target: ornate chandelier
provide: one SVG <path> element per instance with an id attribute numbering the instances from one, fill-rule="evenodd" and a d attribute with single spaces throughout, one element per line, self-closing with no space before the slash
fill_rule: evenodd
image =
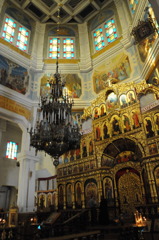
<path id="1" fill-rule="evenodd" d="M 48 81 L 50 87 L 50 91 L 48 95 L 41 97 L 40 110 L 39 118 L 34 129 L 32 127 L 30 130 L 30 146 L 34 147 L 36 151 L 43 151 L 48 154 L 54 159 L 53 163 L 56 167 L 59 163 L 59 157 L 66 152 L 70 150 L 79 148 L 81 136 L 80 131 L 78 124 L 73 121 L 72 112 L 72 107 L 74 103 L 73 99 L 70 98 L 65 88 L 65 82 L 61 80 L 61 76 L 58 72 L 58 54 L 57 56 L 56 69 L 56 73 L 54 74 L 54 78 Z"/>

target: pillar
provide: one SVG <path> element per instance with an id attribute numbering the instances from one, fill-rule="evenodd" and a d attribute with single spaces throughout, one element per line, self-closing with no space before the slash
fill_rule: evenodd
<path id="1" fill-rule="evenodd" d="M 157 20 L 157 21 L 159 25 L 159 0 L 149 0 L 149 2 L 151 5 L 155 14 L 155 16 Z"/>
<path id="2" fill-rule="evenodd" d="M 18 160 L 20 164 L 19 178 L 18 189 L 18 196 L 17 205 L 19 209 L 19 212 L 31 212 L 35 210 L 34 202 L 35 190 L 35 164 L 38 160 L 38 157 L 34 155 L 35 154 L 30 151 L 25 151 L 27 152 L 23 152 L 18 155 Z"/>
<path id="3" fill-rule="evenodd" d="M 0 3 L 0 12 L 1 12 L 3 5 L 5 1 L 6 0 L 1 0 Z"/>

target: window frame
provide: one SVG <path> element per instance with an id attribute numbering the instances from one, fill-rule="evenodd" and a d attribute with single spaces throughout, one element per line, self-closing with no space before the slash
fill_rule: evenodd
<path id="1" fill-rule="evenodd" d="M 18 49 L 19 49 L 24 52 L 28 53 L 29 49 L 29 45 L 30 41 L 31 31 L 26 27 L 22 24 L 16 20 L 8 14 L 5 14 L 4 17 L 2 24 L 1 33 L 1 38 L 5 40 L 7 42 L 13 45 Z M 9 18 L 13 20 L 16 24 L 14 35 L 13 41 L 11 42 L 12 41 L 8 41 L 4 38 L 6 37 L 3 37 L 4 27 L 6 22 L 6 18 Z M 26 46 L 26 50 L 21 49 L 18 45 L 17 43 L 19 42 L 18 37 L 18 35 L 20 31 L 20 27 L 23 27 L 28 33 L 27 41 L 28 41 L 27 45 L 23 44 Z"/>
<path id="2" fill-rule="evenodd" d="M 50 39 L 54 39 L 52 38 L 58 39 L 58 42 L 60 39 L 60 42 L 58 48 L 59 48 L 58 53 L 58 59 L 65 59 L 67 60 L 76 59 L 76 38 L 73 36 L 49 36 L 48 39 L 48 45 L 47 58 L 50 59 L 57 59 L 57 55 L 56 53 L 56 57 L 54 58 L 49 56 L 50 52 Z M 74 52 L 74 57 L 68 58 L 64 57 L 64 44 L 63 40 L 67 38 L 68 38 L 72 40 L 73 40 Z M 57 53 L 57 51 L 55 52 Z"/>
<path id="3" fill-rule="evenodd" d="M 111 17 L 107 19 L 97 27 L 94 29 L 92 31 L 93 47 L 94 53 L 97 53 L 98 52 L 107 46 L 114 42 L 119 38 L 119 34 L 117 26 L 117 22 L 114 14 L 112 17 L 111 15 Z M 114 20 L 114 23 L 116 30 L 117 37 L 111 42 L 108 41 L 108 36 L 107 38 L 106 30 L 105 26 L 108 21 L 111 21 L 109 20 Z M 96 49 L 94 34 L 95 31 L 99 29 L 100 28 L 102 28 L 102 31 L 104 39 L 104 45 L 101 49 L 97 50 Z"/>

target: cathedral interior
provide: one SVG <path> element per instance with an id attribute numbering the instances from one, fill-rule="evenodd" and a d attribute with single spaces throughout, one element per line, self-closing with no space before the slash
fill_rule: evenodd
<path id="1" fill-rule="evenodd" d="M 119 240 L 134 239 L 157 240 L 159 236 L 159 120 L 159 37 L 159 0 L 6 0 L 0 0 L 0 7 L 0 154 L 0 233 L 1 239 L 58 239 L 95 239 L 115 239 Z M 39 123 L 42 117 L 49 122 L 52 118 L 55 124 L 65 116 L 65 110 L 61 107 L 55 115 L 51 109 L 51 116 L 41 103 L 45 105 L 48 97 L 55 85 L 54 77 L 58 76 L 64 83 L 60 95 L 65 91 L 64 101 L 59 103 L 56 97 L 51 99 L 48 106 L 55 100 L 59 104 L 66 103 L 66 97 L 71 98 L 72 115 L 67 114 L 69 121 L 79 129 L 80 134 L 79 145 L 70 139 L 70 145 L 62 150 L 58 145 L 62 124 L 52 134 L 58 136 L 51 148 L 45 141 L 45 150 L 39 147 L 40 142 L 35 146 L 35 141 L 41 126 Z M 58 155 L 58 161 L 53 153 L 53 146 Z M 48 129 L 44 139 L 51 133 Z M 37 123 L 38 129 L 32 130 Z M 114 230 L 118 233 L 113 237 Z M 40 225 L 45 220 L 46 225 Z M 80 235 L 83 230 L 86 234 Z M 30 227 L 27 231 L 28 221 Z"/>

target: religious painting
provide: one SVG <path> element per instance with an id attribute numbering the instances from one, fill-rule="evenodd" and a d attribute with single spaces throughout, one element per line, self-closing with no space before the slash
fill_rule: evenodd
<path id="1" fill-rule="evenodd" d="M 62 176 L 62 169 L 57 169 L 57 174 L 58 176 Z"/>
<path id="2" fill-rule="evenodd" d="M 70 161 L 74 161 L 74 158 L 75 150 L 71 150 L 70 153 Z"/>
<path id="3" fill-rule="evenodd" d="M 124 130 L 124 132 L 128 132 L 131 131 L 131 127 L 130 120 L 128 116 L 128 113 L 127 115 L 126 113 L 122 115 Z"/>
<path id="4" fill-rule="evenodd" d="M 93 112 L 94 112 L 93 117 L 94 115 L 94 119 L 98 119 L 100 114 L 99 113 L 99 109 L 100 108 L 96 107 Z"/>
<path id="5" fill-rule="evenodd" d="M 83 172 L 83 164 L 79 164 L 79 172 Z"/>
<path id="6" fill-rule="evenodd" d="M 137 161 L 137 158 L 135 154 L 133 153 L 135 152 L 129 151 L 124 151 L 120 153 L 116 156 L 116 157 L 115 159 L 116 163 L 121 163 L 131 161 Z"/>
<path id="7" fill-rule="evenodd" d="M 29 77 L 27 69 L 6 58 L 1 55 L 0 56 L 0 84 L 1 84 L 22 94 L 25 95 L 28 89 L 29 81 Z"/>
<path id="8" fill-rule="evenodd" d="M 68 91 L 68 95 L 74 98 L 80 98 L 82 93 L 81 78 L 77 75 L 79 74 L 62 74 L 62 79 L 66 82 L 65 87 L 66 87 Z"/>
<path id="9" fill-rule="evenodd" d="M 69 152 L 65 152 L 67 153 L 64 153 L 64 163 L 68 163 L 69 159 L 68 156 Z"/>
<path id="10" fill-rule="evenodd" d="M 72 174 L 72 166 L 68 166 L 68 174 Z"/>
<path id="11" fill-rule="evenodd" d="M 46 205 L 46 198 L 44 194 L 41 194 L 39 197 L 39 203 L 40 209 L 43 209 Z"/>
<path id="12" fill-rule="evenodd" d="M 93 141 L 91 139 L 89 142 L 89 155 L 93 155 L 94 151 Z"/>
<path id="13" fill-rule="evenodd" d="M 72 188 L 71 184 L 68 184 L 66 187 L 66 199 L 67 207 L 70 208 L 72 207 Z"/>
<path id="14" fill-rule="evenodd" d="M 121 134 L 120 119 L 118 115 L 113 115 L 110 121 L 110 122 L 112 126 L 112 136 L 115 136 Z"/>
<path id="15" fill-rule="evenodd" d="M 144 124 L 146 132 L 147 139 L 148 138 L 150 138 L 155 136 L 155 133 L 153 129 L 152 123 L 152 119 L 150 117 L 146 117 L 145 119 L 144 117 Z"/>
<path id="16" fill-rule="evenodd" d="M 78 173 L 78 166 L 76 165 L 74 166 L 73 167 L 73 173 Z"/>
<path id="17" fill-rule="evenodd" d="M 131 117 L 133 122 L 133 129 L 136 129 L 140 127 L 141 125 L 139 118 L 139 114 L 137 110 L 133 110 L 131 113 Z"/>
<path id="18" fill-rule="evenodd" d="M 154 116 L 154 120 L 157 132 L 158 136 L 159 134 L 159 113 L 156 113 Z"/>
<path id="19" fill-rule="evenodd" d="M 100 115 L 101 117 L 106 115 L 106 108 L 105 104 L 102 104 L 100 107 Z"/>
<path id="20" fill-rule="evenodd" d="M 85 141 L 83 141 L 82 146 L 82 155 L 83 157 L 87 157 L 87 146 Z"/>
<path id="21" fill-rule="evenodd" d="M 104 192 L 104 196 L 107 200 L 108 204 L 114 197 L 113 184 L 113 183 L 111 178 L 107 177 L 104 179 L 103 180 L 103 184 Z"/>
<path id="22" fill-rule="evenodd" d="M 81 158 L 80 148 L 79 148 L 75 150 L 75 155 L 77 160 Z"/>
<path id="23" fill-rule="evenodd" d="M 134 91 L 132 91 L 132 90 L 128 92 L 127 95 L 127 99 L 128 105 L 132 105 L 132 104 L 136 103 L 136 99 Z"/>
<path id="24" fill-rule="evenodd" d="M 157 65 L 152 72 L 149 77 L 146 81 L 148 84 L 152 84 L 157 87 L 159 87 L 159 63 L 157 63 Z"/>
<path id="25" fill-rule="evenodd" d="M 96 167 L 96 163 L 95 160 L 91 160 L 93 161 L 90 161 L 90 169 L 94 169 Z"/>
<path id="26" fill-rule="evenodd" d="M 58 191 L 58 205 L 60 209 L 63 208 L 64 202 L 64 186 L 62 185 L 60 185 Z"/>
<path id="27" fill-rule="evenodd" d="M 158 196 L 159 198 L 159 166 L 155 168 L 154 175 L 156 184 L 156 188 Z"/>
<path id="28" fill-rule="evenodd" d="M 75 185 L 75 200 L 76 206 L 77 208 L 81 208 L 82 206 L 82 184 L 79 182 L 78 181 Z"/>
<path id="29" fill-rule="evenodd" d="M 67 175 L 67 168 L 65 168 L 67 167 L 63 168 L 63 174 L 64 176 Z"/>
<path id="30" fill-rule="evenodd" d="M 112 58 L 110 58 L 102 64 L 94 69 L 93 75 L 93 79 L 94 91 L 98 94 L 99 92 L 107 87 L 109 87 L 110 83 L 116 83 L 118 82 L 129 78 L 131 73 L 131 69 L 129 60 L 128 56 L 124 53 L 121 53 Z"/>
<path id="31" fill-rule="evenodd" d="M 47 196 L 47 207 L 50 207 L 52 203 L 51 204 L 52 196 L 53 195 L 49 194 Z"/>
<path id="32" fill-rule="evenodd" d="M 158 153 L 157 145 L 154 141 L 154 143 L 152 143 L 148 145 L 149 151 L 149 153 L 150 155 Z"/>
<path id="33" fill-rule="evenodd" d="M 87 171 L 90 169 L 89 162 L 85 162 L 84 165 L 84 170 Z"/>
<path id="34" fill-rule="evenodd" d="M 110 158 L 109 156 L 103 155 L 102 154 L 101 162 L 101 166 L 113 167 L 115 163 L 114 158 Z"/>
<path id="35" fill-rule="evenodd" d="M 95 127 L 95 139 L 96 141 L 100 141 L 102 139 L 101 134 L 101 130 L 99 124 Z"/>
<path id="36" fill-rule="evenodd" d="M 155 41 L 155 40 L 158 36 L 158 34 L 152 34 L 152 35 L 148 37 L 140 42 L 139 41 L 138 48 L 140 57 L 142 62 L 145 62 L 146 59 Z"/>
<path id="37" fill-rule="evenodd" d="M 113 92 L 112 92 L 107 96 L 106 103 L 107 110 L 111 110 L 117 107 L 118 101 L 117 95 Z"/>
<path id="38" fill-rule="evenodd" d="M 94 181 L 87 181 L 85 187 L 85 195 L 86 207 L 88 207 L 88 203 L 91 198 L 91 197 L 95 197 L 94 198 L 97 203 L 97 183 Z"/>
<path id="39" fill-rule="evenodd" d="M 109 133 L 108 124 L 106 123 L 105 122 L 102 128 L 103 130 L 103 138 L 105 139 L 110 137 Z"/>
<path id="40" fill-rule="evenodd" d="M 57 193 L 55 192 L 53 192 L 52 197 L 52 204 L 55 208 L 56 205 L 57 199 Z"/>
<path id="41" fill-rule="evenodd" d="M 128 106 L 127 99 L 127 98 L 126 94 L 122 94 L 119 98 L 119 100 L 121 108 L 124 108 Z"/>

